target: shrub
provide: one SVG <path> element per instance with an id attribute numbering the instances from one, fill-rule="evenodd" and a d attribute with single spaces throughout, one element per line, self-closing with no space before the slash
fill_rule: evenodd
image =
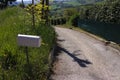
<path id="1" fill-rule="evenodd" d="M 78 26 L 78 22 L 79 16 L 78 14 L 73 14 L 75 15 L 71 16 L 68 22 L 68 24 L 69 24 L 76 27 Z"/>

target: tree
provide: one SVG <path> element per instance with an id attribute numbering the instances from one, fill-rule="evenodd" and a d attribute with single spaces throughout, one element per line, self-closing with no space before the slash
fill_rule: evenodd
<path id="1" fill-rule="evenodd" d="M 49 0 L 41 0 L 42 8 L 42 14 L 41 18 L 45 20 L 46 24 L 50 23 L 49 22 L 48 18 L 49 14 Z M 45 5 L 47 8 L 45 10 Z"/>
<path id="2" fill-rule="evenodd" d="M 48 25 L 49 21 L 48 17 L 49 15 L 49 0 L 46 0 L 46 4 L 45 2 L 46 6 L 48 6 L 46 10 L 45 15 L 46 22 Z"/>

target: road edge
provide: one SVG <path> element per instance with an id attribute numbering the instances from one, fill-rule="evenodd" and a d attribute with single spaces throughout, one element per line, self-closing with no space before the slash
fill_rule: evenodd
<path id="1" fill-rule="evenodd" d="M 116 42 L 109 41 L 99 36 L 88 32 L 84 30 L 77 27 L 72 26 L 68 27 L 65 27 L 65 25 L 57 25 L 56 27 L 66 28 L 69 29 L 74 30 L 80 32 L 81 32 L 94 38 L 102 42 L 106 45 L 106 43 L 108 47 L 108 45 L 120 51 L 120 44 L 114 43 Z M 120 54 L 119 53 L 119 55 L 120 55 Z"/>

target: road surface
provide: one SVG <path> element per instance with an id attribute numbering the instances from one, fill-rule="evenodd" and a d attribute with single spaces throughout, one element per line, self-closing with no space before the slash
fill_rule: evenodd
<path id="1" fill-rule="evenodd" d="M 96 39 L 92 37 L 87 35 L 87 34 L 80 32 L 69 29 L 57 27 L 55 27 L 55 29 L 58 35 L 58 43 L 56 56 L 56 60 L 53 65 L 53 74 L 51 75 L 51 79 L 54 80 L 120 80 L 120 53 L 117 49 L 110 47 L 112 46 L 106 45 L 101 41 Z"/>

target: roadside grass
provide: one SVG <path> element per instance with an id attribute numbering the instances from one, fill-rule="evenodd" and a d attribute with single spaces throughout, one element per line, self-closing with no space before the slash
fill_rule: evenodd
<path id="1" fill-rule="evenodd" d="M 0 80 L 46 80 L 47 78 L 49 67 L 49 63 L 48 59 L 51 48 L 52 48 L 55 41 L 55 34 L 54 29 L 50 26 L 45 25 L 40 23 L 34 28 L 31 26 L 30 17 L 31 16 L 27 16 L 27 13 L 22 9 L 18 7 L 11 7 L 13 8 L 9 8 L 0 11 Z M 29 66 L 26 62 L 25 48 L 17 45 L 17 35 L 19 34 L 23 34 L 36 35 L 40 36 L 42 40 L 41 45 L 39 48 L 32 48 L 34 47 L 28 48 L 30 63 L 30 65 Z"/>

